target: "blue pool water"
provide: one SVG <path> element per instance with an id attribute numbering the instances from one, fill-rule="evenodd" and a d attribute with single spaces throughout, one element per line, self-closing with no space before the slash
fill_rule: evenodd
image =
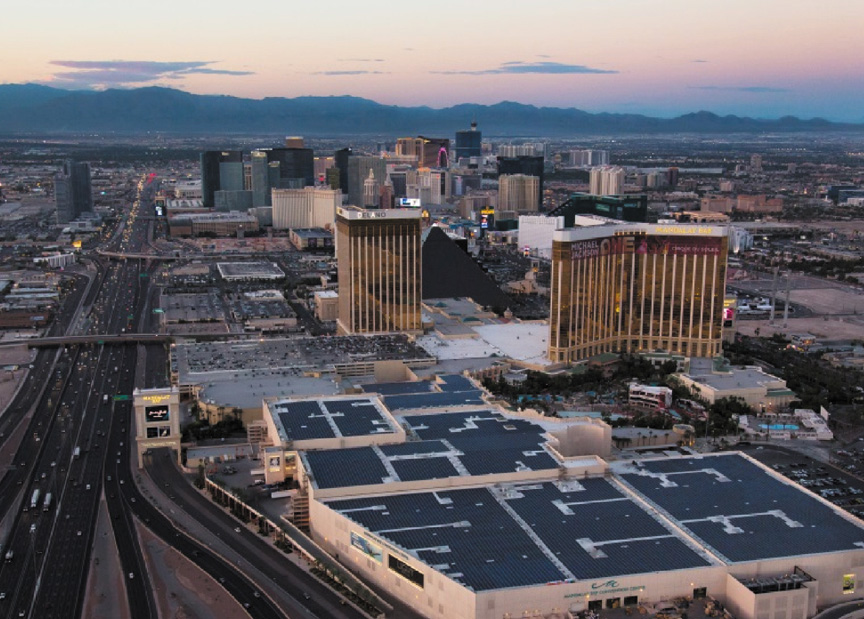
<path id="1" fill-rule="evenodd" d="M 761 429 L 778 430 L 798 430 L 800 426 L 792 424 L 772 424 L 770 425 L 762 424 L 758 427 Z"/>

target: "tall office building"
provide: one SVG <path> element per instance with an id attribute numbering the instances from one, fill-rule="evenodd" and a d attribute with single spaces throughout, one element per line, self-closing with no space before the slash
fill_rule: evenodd
<path id="1" fill-rule="evenodd" d="M 223 169 L 222 163 L 232 163 L 239 165 L 240 185 L 239 189 L 243 190 L 242 183 L 243 176 L 242 165 L 242 151 L 205 151 L 200 154 L 200 161 L 202 184 L 202 203 L 205 208 L 214 208 L 214 193 L 219 190 L 228 188 L 222 186 L 221 173 Z M 229 184 L 235 185 L 234 189 L 237 190 L 235 179 L 226 179 Z M 224 169 L 236 171 L 236 167 Z"/>
<path id="2" fill-rule="evenodd" d="M 462 159 L 467 159 L 471 157 L 481 157 L 482 132 L 477 129 L 477 123 L 472 121 L 470 130 L 456 131 L 455 148 L 455 158 L 456 162 Z"/>
<path id="3" fill-rule="evenodd" d="M 679 169 L 676 167 L 670 167 L 667 171 L 667 185 L 671 188 L 676 188 L 678 184 L 679 176 Z"/>
<path id="4" fill-rule="evenodd" d="M 271 206 L 271 189 L 269 177 L 269 162 L 265 151 L 252 151 L 250 156 L 251 158 L 251 184 L 250 188 L 253 193 L 253 207 L 267 206 Z"/>
<path id="5" fill-rule="evenodd" d="M 374 175 L 374 171 L 370 169 L 369 172 L 369 176 L 364 180 L 363 201 L 362 206 L 365 208 L 378 208 L 380 199 L 379 190 L 379 184 Z"/>
<path id="6" fill-rule="evenodd" d="M 244 184 L 243 189 L 250 191 L 252 190 L 252 167 L 251 162 L 244 162 L 243 166 Z"/>
<path id="7" fill-rule="evenodd" d="M 334 166 L 335 161 L 333 157 L 326 157 L 316 156 L 314 159 L 314 172 L 316 183 L 324 183 L 326 179 L 326 171 Z"/>
<path id="8" fill-rule="evenodd" d="M 221 212 L 238 211 L 245 211 L 253 206 L 253 191 L 242 190 L 219 190 L 214 193 L 214 209 Z"/>
<path id="9" fill-rule="evenodd" d="M 546 146 L 544 143 L 527 143 L 518 145 L 510 144 L 502 144 L 498 146 L 497 153 L 499 157 L 507 157 L 538 156 L 542 157 L 545 156 Z"/>
<path id="10" fill-rule="evenodd" d="M 379 157 L 367 156 L 350 156 L 347 162 L 348 180 L 348 204 L 355 206 L 362 206 L 364 199 L 364 185 L 369 176 L 371 170 L 375 180 L 379 185 L 383 184 L 387 175 L 387 164 L 385 160 Z"/>
<path id="11" fill-rule="evenodd" d="M 689 356 L 710 357 L 720 354 L 721 348 L 728 240 L 726 227 L 694 225 L 623 224 L 590 226 L 557 230 L 553 233 L 551 281 L 549 359 L 559 362 L 577 362 L 608 351 L 630 353 L 658 350 Z"/>
<path id="12" fill-rule="evenodd" d="M 306 187 L 301 189 L 272 189 L 273 229 L 313 228 L 317 227 L 332 228 L 335 220 L 336 208 L 341 206 L 342 198 L 340 191 L 327 188 Z"/>
<path id="13" fill-rule="evenodd" d="M 420 199 L 423 205 L 438 205 L 445 204 L 452 195 L 452 185 L 451 176 L 449 170 L 423 168 L 418 170 L 413 174 L 406 174 L 406 197 Z M 413 182 L 408 182 L 410 177 Z"/>
<path id="14" fill-rule="evenodd" d="M 517 174 L 515 175 L 503 175 L 499 177 L 498 210 L 503 211 L 537 212 L 539 188 L 539 177 Z"/>
<path id="15" fill-rule="evenodd" d="M 624 170 L 619 167 L 599 167 L 591 169 L 590 176 L 590 194 L 600 196 L 613 196 L 623 194 L 624 174 Z"/>
<path id="16" fill-rule="evenodd" d="M 305 147 L 304 140 L 303 136 L 287 136 L 284 141 L 285 148 L 294 149 L 302 149 Z"/>
<path id="17" fill-rule="evenodd" d="M 763 159 L 761 154 L 752 154 L 750 160 L 750 170 L 754 172 L 763 172 Z"/>
<path id="18" fill-rule="evenodd" d="M 334 152 L 334 165 L 339 171 L 339 188 L 344 196 L 349 196 L 349 159 L 352 155 L 352 148 L 343 148 Z"/>
<path id="19" fill-rule="evenodd" d="M 315 183 L 314 166 L 314 153 L 312 149 L 304 148 L 276 148 L 263 151 L 267 154 L 268 161 L 272 163 L 279 162 L 279 179 L 277 184 L 271 185 L 272 188 L 301 188 L 305 186 L 313 187 Z"/>
<path id="20" fill-rule="evenodd" d="M 544 157 L 540 156 L 527 156 L 505 157 L 499 156 L 497 160 L 498 175 L 508 175 L 521 174 L 529 176 L 534 176 L 539 179 L 538 206 L 542 205 L 545 173 L 544 168 Z"/>
<path id="21" fill-rule="evenodd" d="M 571 167 L 578 167 L 599 166 L 608 165 L 609 161 L 609 151 L 605 150 L 571 150 L 569 153 L 569 162 Z"/>
<path id="22" fill-rule="evenodd" d="M 89 163 L 65 160 L 62 169 L 54 178 L 54 190 L 57 209 L 56 216 L 58 223 L 67 223 L 76 219 L 81 213 L 93 211 L 93 204 L 91 184 L 91 172 Z"/>
<path id="23" fill-rule="evenodd" d="M 417 157 L 418 167 L 449 167 L 450 163 L 449 152 L 450 140 L 445 138 L 431 138 L 423 136 L 419 136 L 415 138 L 397 138 L 396 151 L 397 156 L 404 156 Z"/>
<path id="24" fill-rule="evenodd" d="M 244 174 L 244 164 L 241 160 L 240 162 L 219 162 L 219 190 L 230 191 L 242 191 L 245 189 Z"/>
<path id="25" fill-rule="evenodd" d="M 339 305 L 337 325 L 340 333 L 418 332 L 421 328 L 421 215 L 420 209 L 368 210 L 348 206 L 337 209 L 336 226 L 336 250 L 339 285 Z"/>

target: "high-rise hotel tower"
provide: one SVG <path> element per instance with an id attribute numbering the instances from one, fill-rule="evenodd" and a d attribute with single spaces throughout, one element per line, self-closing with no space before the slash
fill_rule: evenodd
<path id="1" fill-rule="evenodd" d="M 603 352 L 633 352 L 661 350 L 687 356 L 710 357 L 721 353 L 722 319 L 727 259 L 727 228 L 718 226 L 650 224 L 605 224 L 557 230 L 553 233 L 549 359 L 567 363 L 584 360 Z"/>
<path id="2" fill-rule="evenodd" d="M 421 329 L 421 209 L 368 210 L 349 206 L 337 208 L 336 223 L 336 251 L 339 286 L 338 315 L 337 324 L 341 334 L 354 333 L 417 332 Z"/>

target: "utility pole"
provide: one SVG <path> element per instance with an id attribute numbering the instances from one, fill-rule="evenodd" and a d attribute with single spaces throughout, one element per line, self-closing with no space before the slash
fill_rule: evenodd
<path id="1" fill-rule="evenodd" d="M 789 305 L 790 301 L 791 281 L 791 273 L 787 271 L 786 276 L 786 289 L 784 309 L 783 321 L 783 325 L 784 331 L 788 326 Z"/>

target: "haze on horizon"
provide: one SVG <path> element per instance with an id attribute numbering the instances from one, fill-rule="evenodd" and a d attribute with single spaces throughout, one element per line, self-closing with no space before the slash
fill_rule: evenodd
<path id="1" fill-rule="evenodd" d="M 67 89 L 127 88 L 160 85 L 199 94 L 222 94 L 252 98 L 350 94 L 387 104 L 444 107 L 465 102 L 489 104 L 505 100 L 540 105 L 669 117 L 698 110 L 770 118 L 788 115 L 864 123 L 864 63 L 864 39 L 860 35 L 864 6 L 862 0 L 728 0 L 719 4 L 686 0 L 550 0 L 534 3 L 499 0 L 495 3 L 441 0 L 433 5 L 372 0 L 362 3 L 335 0 L 321 4 L 264 0 L 251 4 L 214 0 L 207 3 L 154 0 L 139 2 L 47 0 L 4 6 L 4 48 L 0 55 L 0 83 L 34 82 Z"/>

